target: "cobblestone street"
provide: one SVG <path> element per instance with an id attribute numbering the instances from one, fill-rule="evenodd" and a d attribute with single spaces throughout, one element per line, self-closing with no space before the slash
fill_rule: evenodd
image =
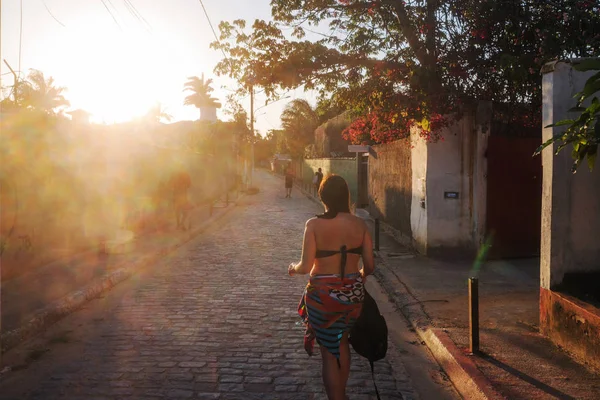
<path id="1" fill-rule="evenodd" d="M 256 172 L 261 193 L 241 198 L 239 206 L 214 227 L 148 270 L 144 271 L 60 322 L 36 341 L 22 345 L 18 356 L 29 361 L 28 367 L 5 374 L 0 382 L 1 399 L 260 399 L 326 399 L 320 376 L 320 356 L 308 357 L 303 349 L 302 332 L 296 308 L 307 277 L 290 278 L 286 273 L 288 264 L 299 258 L 304 222 L 321 208 L 294 189 L 291 200 L 284 198 L 283 181 L 264 172 Z M 410 382 L 401 363 L 394 363 L 393 347 L 388 358 L 376 363 L 377 384 L 383 399 L 415 398 Z M 369 366 L 364 359 L 354 354 L 348 392 L 351 399 L 375 399 Z"/>

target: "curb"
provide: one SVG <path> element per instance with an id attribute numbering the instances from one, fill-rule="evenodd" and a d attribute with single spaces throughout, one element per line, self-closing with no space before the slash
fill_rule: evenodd
<path id="1" fill-rule="evenodd" d="M 417 330 L 418 334 L 427 345 L 440 365 L 448 375 L 459 392 L 466 399 L 479 399 L 500 400 L 505 398 L 494 389 L 489 381 L 480 371 L 470 357 L 472 356 L 467 355 L 458 348 L 446 332 L 438 328 L 428 328 L 424 330 Z"/>
<path id="2" fill-rule="evenodd" d="M 30 320 L 20 327 L 11 331 L 3 333 L 0 337 L 0 349 L 2 354 L 25 340 L 34 336 L 44 329 L 78 309 L 86 303 L 132 276 L 138 268 L 155 263 L 166 255 L 176 250 L 206 230 L 236 206 L 233 201 L 229 206 L 224 207 L 221 212 L 215 213 L 200 226 L 183 237 L 181 241 L 163 248 L 128 266 L 122 265 L 117 269 L 92 282 L 86 286 L 67 295 L 61 299 L 47 306 L 36 313 Z"/>
<path id="3" fill-rule="evenodd" d="M 440 366 L 446 373 L 459 393 L 464 399 L 483 400 L 501 400 L 506 398 L 495 390 L 490 382 L 477 367 L 470 356 L 457 347 L 450 337 L 443 329 L 431 327 L 431 319 L 418 299 L 410 293 L 409 289 L 389 267 L 383 258 L 378 257 L 379 264 L 386 268 L 376 268 L 375 276 L 388 295 L 391 301 L 395 304 L 423 342 L 428 348 Z M 395 279 L 402 284 L 398 286 L 393 285 Z"/>

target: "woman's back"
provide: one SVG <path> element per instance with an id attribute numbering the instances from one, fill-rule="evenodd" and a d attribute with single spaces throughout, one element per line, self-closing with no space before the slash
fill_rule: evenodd
<path id="1" fill-rule="evenodd" d="M 317 253 L 311 275 L 328 274 L 341 274 L 341 254 L 339 253 L 327 256 L 320 256 L 318 252 L 329 251 L 339 252 L 342 246 L 346 246 L 349 251 L 347 254 L 347 260 L 345 268 L 345 274 L 349 274 L 359 272 L 359 263 L 367 229 L 365 222 L 361 219 L 349 213 L 339 213 L 333 219 L 317 218 L 311 221 L 314 225 L 314 231 Z"/>
<path id="2" fill-rule="evenodd" d="M 298 312 L 307 328 L 304 338 L 304 345 L 308 354 L 312 356 L 315 339 L 320 346 L 323 363 L 323 377 L 328 398 L 342 399 L 346 398 L 345 389 L 350 371 L 350 354 L 348 334 L 360 316 L 364 294 L 365 278 L 374 271 L 374 265 L 372 241 L 365 222 L 361 219 L 352 215 L 350 211 L 350 195 L 346 181 L 341 176 L 329 175 L 319 188 L 319 195 L 325 207 L 325 214 L 307 221 L 304 232 L 301 261 L 288 265 L 288 275 L 312 274 L 298 308 Z M 342 272 L 342 262 L 345 258 L 344 277 L 335 276 Z M 363 263 L 362 268 L 358 269 L 361 256 Z"/>

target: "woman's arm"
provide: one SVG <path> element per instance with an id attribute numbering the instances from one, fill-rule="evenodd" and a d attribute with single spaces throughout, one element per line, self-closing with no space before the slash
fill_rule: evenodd
<path id="1" fill-rule="evenodd" d="M 316 241 L 314 231 L 314 221 L 312 219 L 307 221 L 305 228 L 301 260 L 300 262 L 290 264 L 288 271 L 289 275 L 300 274 L 308 274 L 312 270 L 316 253 Z"/>
<path id="2" fill-rule="evenodd" d="M 363 268 L 362 273 L 364 278 L 365 277 L 373 273 L 375 267 L 374 263 L 373 244 L 371 236 L 369 230 L 367 226 L 365 226 L 364 241 L 363 239 L 362 252 Z"/>

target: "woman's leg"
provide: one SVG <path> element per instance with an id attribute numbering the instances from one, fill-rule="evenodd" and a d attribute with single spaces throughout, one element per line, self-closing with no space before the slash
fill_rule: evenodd
<path id="1" fill-rule="evenodd" d="M 351 355 L 349 347 L 348 332 L 344 333 L 340 342 L 340 355 L 341 373 L 341 377 L 343 392 L 345 394 L 346 387 L 350 372 L 351 360 Z"/>
<path id="2" fill-rule="evenodd" d="M 322 376 L 326 392 L 329 400 L 346 400 L 345 391 L 345 386 L 343 383 L 343 378 L 342 374 L 344 369 L 343 363 L 341 369 L 336 358 L 336 357 L 327 351 L 327 349 L 320 345 L 320 349 L 322 358 Z"/>

